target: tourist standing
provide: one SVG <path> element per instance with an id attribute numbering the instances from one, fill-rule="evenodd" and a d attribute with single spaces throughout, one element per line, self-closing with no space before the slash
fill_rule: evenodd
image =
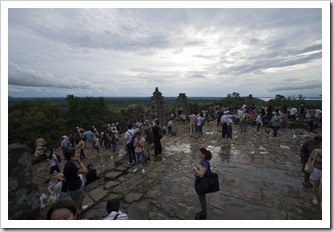
<path id="1" fill-rule="evenodd" d="M 274 131 L 274 137 L 277 137 L 278 130 L 280 126 L 281 120 L 280 115 L 279 117 L 278 112 L 275 112 L 275 115 L 272 117 L 271 121 L 272 123 L 272 127 Z"/>
<path id="2" fill-rule="evenodd" d="M 319 205 L 319 203 L 321 208 L 322 206 L 322 157 L 322 150 L 321 148 L 319 149 L 314 149 L 310 155 L 309 159 L 308 160 L 309 170 L 312 170 L 310 177 L 310 180 L 313 181 L 313 201 L 312 201 L 314 205 Z"/>
<path id="3" fill-rule="evenodd" d="M 233 121 L 231 117 L 230 116 L 231 115 L 228 115 L 229 117 L 227 123 L 226 138 L 229 140 L 233 139 L 232 138 L 232 125 Z"/>
<path id="4" fill-rule="evenodd" d="M 204 120 L 204 119 L 201 114 L 199 114 L 197 115 L 196 124 L 195 137 L 200 136 L 202 136 L 202 128 Z"/>
<path id="5" fill-rule="evenodd" d="M 303 104 L 301 104 L 299 109 L 298 116 L 298 122 L 301 126 L 303 124 L 305 116 L 305 109 Z"/>
<path id="6" fill-rule="evenodd" d="M 154 150 L 155 157 L 156 157 L 161 154 L 162 154 L 162 148 L 161 141 L 163 132 L 162 130 L 164 129 L 160 128 L 160 122 L 156 118 L 155 123 L 152 129 L 153 134 Z M 162 156 L 162 160 L 164 160 L 164 158 L 166 158 L 163 154 Z"/>
<path id="7" fill-rule="evenodd" d="M 92 131 L 88 130 L 89 131 L 84 131 L 83 134 L 84 138 L 85 136 L 86 148 L 89 149 L 90 149 L 92 144 L 93 136 L 94 138 L 94 133 Z"/>
<path id="8" fill-rule="evenodd" d="M 84 150 L 85 146 L 85 141 L 84 143 L 83 139 L 80 139 L 79 143 L 76 145 L 75 149 L 80 149 L 80 158 L 81 160 L 85 158 Z"/>
<path id="9" fill-rule="evenodd" d="M 193 164 L 192 162 L 195 173 L 196 180 L 204 177 L 204 175 L 212 173 L 211 172 L 209 160 L 211 160 L 212 156 L 211 152 L 205 148 L 201 148 L 200 150 L 199 157 L 200 161 L 196 165 L 194 161 Z M 202 210 L 200 212 L 196 213 L 195 218 L 197 220 L 206 220 L 207 216 L 207 209 L 206 194 L 204 193 L 202 194 L 198 194 L 198 195 Z"/>
<path id="10" fill-rule="evenodd" d="M 62 138 L 61 144 L 61 148 L 63 152 L 64 157 L 65 155 L 65 151 L 71 147 L 71 144 L 68 137 L 65 135 L 63 135 Z"/>
<path id="11" fill-rule="evenodd" d="M 321 137 L 319 136 L 315 136 L 315 137 L 311 139 L 304 142 L 300 149 L 300 155 L 302 167 L 302 171 L 304 174 L 304 180 L 302 183 L 304 187 L 305 188 L 309 189 L 313 187 L 309 180 L 310 178 L 310 173 L 309 173 L 304 170 L 307 163 L 309 159 L 311 152 L 315 149 L 320 149 L 321 147 Z"/>
<path id="12" fill-rule="evenodd" d="M 223 115 L 221 117 L 220 123 L 222 126 L 222 138 L 225 138 L 227 135 L 227 123 L 229 119 L 228 112 L 229 111 L 225 111 Z"/>
<path id="13" fill-rule="evenodd" d="M 145 173 L 144 166 L 145 161 L 144 154 L 144 148 L 145 140 L 141 135 L 140 131 L 136 131 L 138 132 L 135 132 L 134 145 L 134 151 L 136 159 L 136 162 L 137 168 L 135 168 L 133 172 L 135 172 L 140 168 L 142 169 L 142 173 Z"/>
<path id="14" fill-rule="evenodd" d="M 94 148 L 96 151 L 96 156 L 100 150 L 100 145 L 99 138 L 94 136 L 93 139 L 94 144 Z"/>
<path id="15" fill-rule="evenodd" d="M 87 208 L 89 206 L 82 206 L 83 201 L 84 197 L 84 193 L 83 188 L 84 184 L 81 179 L 79 175 L 79 173 L 87 173 L 87 170 L 83 163 L 81 162 L 79 158 L 75 157 L 75 150 L 74 148 L 70 148 L 66 150 L 64 156 L 67 161 L 65 165 L 64 166 L 64 172 L 63 172 L 67 186 L 68 193 L 73 201 L 78 211 L 79 212 Z"/>
<path id="16" fill-rule="evenodd" d="M 128 130 L 125 133 L 124 137 L 126 141 L 126 150 L 128 158 L 128 163 L 129 167 L 133 167 L 131 166 L 134 165 L 134 151 L 133 144 L 131 144 L 132 137 L 134 136 L 135 131 L 134 131 L 132 123 L 128 123 L 127 128 L 128 126 Z"/>
<path id="17" fill-rule="evenodd" d="M 172 133 L 173 121 L 171 118 L 168 122 L 167 127 L 168 125 L 167 131 L 169 132 L 167 133 L 171 135 Z"/>
<path id="18" fill-rule="evenodd" d="M 151 153 L 152 147 L 153 141 L 154 143 L 152 127 L 151 128 L 150 124 L 148 120 L 144 122 L 144 133 L 146 137 L 145 140 L 145 155 L 147 160 L 151 162 L 152 165 L 154 162 L 154 156 L 151 157 Z"/>
<path id="19" fill-rule="evenodd" d="M 197 119 L 197 118 L 196 114 L 192 113 L 193 114 L 189 115 L 189 120 L 190 124 L 189 129 L 190 133 L 190 137 L 193 137 L 195 134 Z"/>
<path id="20" fill-rule="evenodd" d="M 48 158 L 50 161 L 50 170 L 49 174 L 52 175 L 56 170 L 59 174 L 60 172 L 59 163 L 57 157 L 58 156 L 54 153 L 54 149 L 52 148 L 48 148 L 47 152 Z"/>
<path id="21" fill-rule="evenodd" d="M 240 128 L 240 132 L 243 133 L 241 132 L 246 132 L 248 126 L 248 122 L 250 115 L 249 117 L 248 109 L 247 109 L 240 118 L 239 122 Z"/>
<path id="22" fill-rule="evenodd" d="M 291 120 L 294 121 L 296 120 L 296 115 L 298 111 L 297 108 L 293 107 L 290 109 L 290 115 L 289 115 Z"/>

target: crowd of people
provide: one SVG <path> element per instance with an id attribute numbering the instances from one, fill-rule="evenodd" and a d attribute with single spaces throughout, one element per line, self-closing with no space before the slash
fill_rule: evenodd
<path id="1" fill-rule="evenodd" d="M 175 119 L 182 124 L 189 124 L 189 136 L 195 138 L 203 136 L 202 127 L 210 121 L 217 120 L 217 127 L 221 127 L 222 137 L 228 140 L 232 140 L 232 127 L 239 126 L 240 133 L 245 133 L 249 124 L 256 125 L 256 130 L 259 134 L 262 126 L 270 124 L 273 131 L 273 136 L 277 137 L 280 128 L 287 128 L 288 120 L 302 124 L 306 121 L 308 132 L 315 132 L 321 124 L 321 110 L 314 107 L 306 110 L 302 104 L 299 108 L 291 107 L 263 107 L 256 112 L 255 107 L 248 107 L 244 104 L 235 111 L 230 106 L 213 106 L 199 113 L 194 112 L 188 115 L 182 113 L 177 117 L 173 114 L 167 122 L 168 130 L 161 126 L 158 118 L 151 121 L 145 118 L 141 121 L 129 121 L 124 135 L 126 156 L 126 165 L 130 168 L 134 167 L 133 173 L 139 170 L 145 175 L 145 164 L 153 164 L 159 155 L 163 162 L 166 158 L 162 151 L 161 140 L 165 133 L 172 134 Z M 50 175 L 57 174 L 55 183 L 50 183 L 49 190 L 52 196 L 58 200 L 56 204 L 51 207 L 48 213 L 48 219 L 77 219 L 78 214 L 89 206 L 82 205 L 85 194 L 82 188 L 98 179 L 97 172 L 90 163 L 86 167 L 82 162 L 86 157 L 85 150 L 95 148 L 97 156 L 101 148 L 109 149 L 115 153 L 120 139 L 118 123 L 114 124 L 107 124 L 103 126 L 104 130 L 100 134 L 95 126 L 88 130 L 78 127 L 74 133 L 64 134 L 61 138 L 60 146 L 56 148 L 48 148 L 45 155 L 50 163 Z M 322 183 L 321 172 L 322 168 L 321 161 L 322 154 L 321 149 L 321 137 L 317 136 L 302 145 L 300 153 L 302 168 L 304 175 L 303 187 L 308 189 L 313 188 L 314 195 L 313 204 L 321 206 L 321 193 Z M 199 155 L 200 162 L 194 165 L 195 175 L 197 179 L 211 172 L 209 160 L 212 156 L 210 151 L 202 148 Z M 106 205 L 108 214 L 105 220 L 127 220 L 127 215 L 119 211 L 119 203 L 112 201 Z M 207 219 L 207 210 L 205 194 L 198 194 L 202 210 L 195 215 L 195 219 Z M 46 146 L 45 141 L 40 135 L 36 141 L 36 151 L 40 157 L 40 150 Z M 62 152 L 66 162 L 62 171 L 60 170 L 58 157 L 55 153 L 57 149 Z M 311 172 L 305 171 L 305 166 L 310 166 Z M 64 200 L 69 197 L 72 201 Z M 83 173 L 87 178 L 82 178 Z M 309 180 L 313 181 L 312 185 Z"/>

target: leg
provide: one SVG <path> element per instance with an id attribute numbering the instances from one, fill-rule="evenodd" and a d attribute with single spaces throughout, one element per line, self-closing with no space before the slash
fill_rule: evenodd
<path id="1" fill-rule="evenodd" d="M 52 175 L 54 173 L 55 167 L 56 166 L 51 166 L 49 174 Z"/>
<path id="2" fill-rule="evenodd" d="M 200 213 L 196 214 L 195 219 L 200 220 L 206 219 L 207 213 L 207 209 L 206 194 L 198 194 L 200 203 L 201 205 L 202 211 Z"/>
<path id="3" fill-rule="evenodd" d="M 317 204 L 315 205 L 319 204 L 319 191 L 318 193 L 320 181 L 314 181 L 313 186 L 313 204 Z"/>

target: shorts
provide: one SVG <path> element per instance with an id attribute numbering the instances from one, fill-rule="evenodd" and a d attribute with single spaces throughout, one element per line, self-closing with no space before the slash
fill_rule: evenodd
<path id="1" fill-rule="evenodd" d="M 69 196 L 70 196 L 73 201 L 77 201 L 83 198 L 83 187 L 81 187 L 78 189 L 73 191 L 69 191 L 67 192 Z"/>
<path id="2" fill-rule="evenodd" d="M 322 170 L 320 170 L 315 168 L 314 167 L 310 176 L 310 179 L 313 181 L 318 181 L 322 182 Z"/>

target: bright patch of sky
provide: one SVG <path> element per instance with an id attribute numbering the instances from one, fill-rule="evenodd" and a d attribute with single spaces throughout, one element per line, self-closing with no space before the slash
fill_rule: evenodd
<path id="1" fill-rule="evenodd" d="M 231 92 L 238 92 L 242 97 L 251 94 L 256 97 L 274 96 L 278 94 L 286 96 L 318 96 L 322 94 L 322 29 L 322 8 L 192 8 L 190 3 L 188 8 L 48 8 L 10 8 L 8 14 L 8 95 L 15 97 L 66 97 L 69 93 L 78 96 L 104 96 L 108 97 L 127 96 L 150 97 L 157 86 L 164 96 L 176 96 L 180 93 L 185 93 L 189 96 L 224 97 Z"/>

